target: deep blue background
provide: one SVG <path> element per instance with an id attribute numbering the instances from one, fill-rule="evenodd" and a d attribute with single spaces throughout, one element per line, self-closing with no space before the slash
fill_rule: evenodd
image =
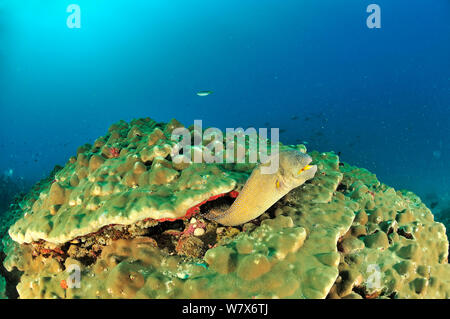
<path id="1" fill-rule="evenodd" d="M 34 182 L 48 174 L 55 164 L 64 164 L 80 144 L 92 142 L 118 120 L 149 116 L 159 121 L 167 121 L 174 117 L 188 126 L 196 119 L 203 119 L 205 126 L 230 127 L 279 127 L 285 130 L 281 140 L 286 143 L 309 142 L 308 149 L 341 152 L 343 161 L 372 170 L 385 183 L 398 188 L 408 188 L 423 196 L 436 192 L 443 202 L 450 197 L 450 0 L 345 0 L 282 0 L 169 0 L 69 0 L 2 0 L 0 7 L 0 172 L 12 167 L 15 175 Z M 366 7 L 373 1 L 382 7 L 382 29 L 371 30 L 366 27 Z M 68 29 L 66 8 L 71 2 L 81 6 L 81 29 Z M 195 96 L 198 90 L 214 90 L 208 98 Z"/>

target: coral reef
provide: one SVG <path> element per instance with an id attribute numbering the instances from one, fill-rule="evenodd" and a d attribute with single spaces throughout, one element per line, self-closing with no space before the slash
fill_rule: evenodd
<path id="1" fill-rule="evenodd" d="M 447 232 L 447 237 L 450 237 L 450 203 L 449 194 L 447 193 L 442 194 L 439 196 L 434 192 L 432 192 L 427 194 L 422 198 L 422 202 L 432 211 L 434 215 L 436 220 L 444 224 L 446 228 Z"/>
<path id="2" fill-rule="evenodd" d="M 448 263 L 448 250 L 449 246 L 445 231 L 445 227 L 440 223 L 435 222 L 432 214 L 416 195 L 408 191 L 398 191 L 377 182 L 375 176 L 368 173 L 357 180 L 353 178 L 355 171 L 363 171 L 349 165 L 343 165 L 344 177 L 341 190 L 347 196 L 351 197 L 360 207 L 350 229 L 340 240 L 338 246 L 341 256 L 341 261 L 339 267 L 340 274 L 337 281 L 330 294 L 331 297 L 359 297 L 354 291 L 367 298 L 372 298 L 380 296 L 400 298 L 450 298 L 450 267 Z"/>
<path id="3" fill-rule="evenodd" d="M 175 219 L 184 217 L 188 209 L 213 196 L 230 192 L 247 179 L 249 172 L 232 170 L 212 164 L 198 164 L 192 165 L 176 164 L 168 159 L 175 142 L 170 140 L 170 135 L 173 129 L 182 126 L 174 120 L 166 125 L 147 119 L 133 121 L 130 125 L 124 122 L 111 126 L 107 135 L 96 140 L 94 145 L 85 145 L 79 148 L 76 157 L 72 157 L 64 168 L 55 175 L 55 179 L 43 190 L 38 198 L 28 206 L 24 208 L 25 216 L 11 228 L 9 233 L 14 240 L 20 243 L 29 243 L 40 240 L 61 244 L 78 237 L 98 231 L 103 227 L 113 224 L 129 225 L 145 219 L 162 220 Z"/>
<path id="4" fill-rule="evenodd" d="M 341 163 L 335 153 L 310 152 L 312 163 L 318 167 L 315 177 L 289 192 L 260 216 L 242 225 L 225 226 L 205 218 L 215 211 L 225 211 L 231 207 L 255 166 L 248 164 L 179 164 L 169 155 L 174 143 L 169 139 L 170 131 L 182 125 L 174 120 L 167 124 L 141 119 L 130 123 L 120 122 L 111 127 L 107 135 L 96 140 L 94 144 L 82 146 L 63 168 L 56 170 L 54 176 L 38 184 L 17 206 L 18 219 L 3 240 L 5 270 L 18 274 L 17 289 L 20 298 L 450 298 L 450 267 L 448 263 L 448 242 L 443 225 L 435 221 L 429 209 L 411 192 L 395 190 L 379 182 L 375 176 L 366 170 Z M 306 152 L 304 145 L 288 146 L 281 145 L 280 149 Z"/>
<path id="5" fill-rule="evenodd" d="M 442 209 L 435 214 L 436 220 L 437 220 L 445 225 L 447 232 L 447 237 L 450 237 L 450 206 Z"/>
<path id="6" fill-rule="evenodd" d="M 3 262 L 5 258 L 6 247 L 10 246 L 13 242 L 8 233 L 9 228 L 18 220 L 23 217 L 23 211 L 22 209 L 27 202 L 39 196 L 42 187 L 54 179 L 54 175 L 63 167 L 56 166 L 47 178 L 40 181 L 26 194 L 20 193 L 15 196 L 9 206 L 7 213 L 0 215 L 0 274 L 6 278 L 6 281 L 2 287 L 3 291 L 3 297 L 9 296 L 11 298 L 17 297 L 17 293 L 15 286 L 18 282 L 21 274 L 16 271 L 10 272 L 6 272 L 3 266 Z"/>

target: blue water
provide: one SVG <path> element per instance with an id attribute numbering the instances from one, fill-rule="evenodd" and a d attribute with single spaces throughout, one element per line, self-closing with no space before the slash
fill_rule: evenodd
<path id="1" fill-rule="evenodd" d="M 209 1 L 203 0 L 107 0 L 2 0 L 0 6 L 0 170 L 14 169 L 14 176 L 33 182 L 47 175 L 55 164 L 64 164 L 78 146 L 102 136 L 113 122 L 148 116 L 162 122 L 175 118 L 189 126 L 196 119 L 202 119 L 205 126 L 228 127 L 278 127 L 285 130 L 280 139 L 287 144 L 307 141 L 309 149 L 341 152 L 342 160 L 371 170 L 385 183 L 400 189 L 407 188 L 423 196 L 434 193 L 442 203 L 450 199 L 450 2 L 446 0 L 345 0 L 282 0 Z M 366 7 L 374 2 L 381 6 L 382 29 L 368 29 Z M 81 29 L 68 29 L 66 7 L 73 2 L 81 7 Z M 201 90 L 215 91 L 209 97 L 199 97 L 194 93 Z"/>

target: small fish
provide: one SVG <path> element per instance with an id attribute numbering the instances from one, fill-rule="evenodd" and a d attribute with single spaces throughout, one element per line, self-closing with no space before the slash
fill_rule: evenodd
<path id="1" fill-rule="evenodd" d="M 297 120 L 300 118 L 297 116 L 293 116 L 292 115 L 291 120 Z"/>
<path id="2" fill-rule="evenodd" d="M 213 93 L 213 91 L 201 91 L 197 92 L 197 95 L 203 97 L 203 96 L 207 96 Z"/>

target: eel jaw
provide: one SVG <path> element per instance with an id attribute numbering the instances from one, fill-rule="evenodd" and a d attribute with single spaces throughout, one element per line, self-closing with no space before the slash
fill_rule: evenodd
<path id="1" fill-rule="evenodd" d="M 299 174 L 302 178 L 303 179 L 303 183 L 310 179 L 312 179 L 315 175 L 317 171 L 318 168 L 317 165 L 311 165 L 307 164 L 303 169 L 303 171 L 299 172 Z"/>

